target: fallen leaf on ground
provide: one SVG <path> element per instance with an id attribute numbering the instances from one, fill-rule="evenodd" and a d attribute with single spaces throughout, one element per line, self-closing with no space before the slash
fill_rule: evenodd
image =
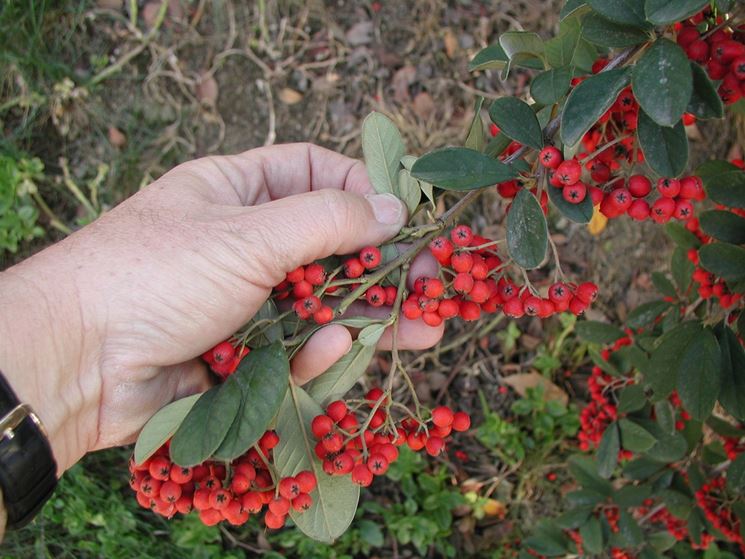
<path id="1" fill-rule="evenodd" d="M 117 147 L 121 147 L 125 145 L 127 140 L 126 135 L 117 128 L 111 125 L 108 129 L 108 139 L 112 146 Z"/>
<path id="2" fill-rule="evenodd" d="M 455 34 L 449 29 L 447 29 L 443 40 L 444 44 L 445 51 L 448 58 L 453 59 L 459 47 L 458 40 Z"/>
<path id="3" fill-rule="evenodd" d="M 415 96 L 413 103 L 413 109 L 416 115 L 424 120 L 428 120 L 433 114 L 435 110 L 435 105 L 431 96 L 426 92 L 420 92 Z"/>
<path id="4" fill-rule="evenodd" d="M 568 395 L 558 386 L 537 372 L 531 372 L 529 373 L 521 373 L 508 376 L 503 378 L 503 382 L 513 388 L 521 397 L 525 396 L 529 388 L 534 388 L 538 386 L 543 386 L 545 400 L 557 400 L 566 405 L 568 402 Z"/>
<path id="5" fill-rule="evenodd" d="M 217 100 L 219 92 L 218 84 L 217 83 L 213 76 L 207 73 L 203 73 L 196 85 L 196 96 L 200 103 L 210 106 L 214 106 Z"/>
<path id="6" fill-rule="evenodd" d="M 299 102 L 303 99 L 303 95 L 299 92 L 293 89 L 285 87 L 281 90 L 278 95 L 280 100 L 284 103 L 288 105 L 293 105 Z"/>

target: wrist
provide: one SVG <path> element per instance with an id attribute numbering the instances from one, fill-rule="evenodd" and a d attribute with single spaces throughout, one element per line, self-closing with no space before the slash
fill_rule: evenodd
<path id="1" fill-rule="evenodd" d="M 0 274 L 0 337 L 3 341 L 0 351 L 0 368 L 21 402 L 29 404 L 45 426 L 60 474 L 82 457 L 95 441 L 100 387 L 94 355 L 90 350 L 91 340 L 87 339 L 85 317 L 70 276 L 65 279 L 63 270 L 56 269 L 53 277 L 35 257 Z"/>

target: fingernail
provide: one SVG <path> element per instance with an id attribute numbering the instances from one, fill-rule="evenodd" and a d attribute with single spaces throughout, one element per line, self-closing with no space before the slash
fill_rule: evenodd
<path id="1" fill-rule="evenodd" d="M 404 205 L 397 197 L 392 194 L 387 193 L 383 194 L 368 195 L 367 198 L 373 210 L 376 220 L 380 223 L 386 225 L 393 225 L 401 223 L 404 212 Z"/>

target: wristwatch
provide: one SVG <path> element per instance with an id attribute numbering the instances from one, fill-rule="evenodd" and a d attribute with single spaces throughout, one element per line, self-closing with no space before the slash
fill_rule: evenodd
<path id="1" fill-rule="evenodd" d="M 56 474 L 57 466 L 42 423 L 28 404 L 21 403 L 0 371 L 0 441 L 0 484 L 7 514 L 7 529 L 22 528 L 34 517 L 52 494 L 57 482 Z"/>

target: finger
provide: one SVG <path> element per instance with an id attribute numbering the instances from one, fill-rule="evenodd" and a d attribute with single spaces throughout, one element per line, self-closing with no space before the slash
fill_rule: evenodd
<path id="1" fill-rule="evenodd" d="M 198 393 L 208 390 L 213 384 L 211 376 L 208 372 L 206 364 L 200 359 L 195 359 L 179 366 L 174 374 L 178 374 L 178 380 L 174 400 L 176 400 Z"/>
<path id="2" fill-rule="evenodd" d="M 172 188 L 188 188 L 200 195 L 204 200 L 212 203 L 247 206 L 264 203 L 296 194 L 325 189 L 333 189 L 366 194 L 374 192 L 362 162 L 309 143 L 294 143 L 260 148 L 230 156 L 210 156 L 181 165 L 165 176 L 163 182 L 168 182 Z"/>
<path id="3" fill-rule="evenodd" d="M 277 283 L 283 279 L 286 273 L 297 267 L 334 254 L 349 254 L 369 245 L 379 245 L 396 234 L 406 222 L 407 212 L 402 202 L 392 194 L 375 194 L 366 196 L 334 189 L 326 189 L 292 196 L 257 206 L 245 208 L 227 218 L 231 221 L 226 226 L 235 228 L 251 260 L 258 265 Z"/>
<path id="4" fill-rule="evenodd" d="M 444 330 L 444 323 L 436 327 L 432 327 L 424 323 L 421 319 L 411 320 L 401 317 L 399 320 L 397 340 L 399 349 L 420 350 L 429 348 L 437 344 L 442 337 Z M 365 316 L 383 320 L 389 317 L 391 313 L 391 307 L 373 307 L 362 302 L 354 302 L 345 313 L 348 316 Z M 392 349 L 393 333 L 393 327 L 388 327 L 383 334 L 377 345 L 378 349 L 387 350 Z"/>
<path id="5" fill-rule="evenodd" d="M 291 366 L 292 375 L 297 384 L 303 385 L 324 372 L 349 351 L 352 345 L 352 338 L 350 332 L 342 325 L 331 325 L 321 329 L 313 335 L 293 359 Z"/>

